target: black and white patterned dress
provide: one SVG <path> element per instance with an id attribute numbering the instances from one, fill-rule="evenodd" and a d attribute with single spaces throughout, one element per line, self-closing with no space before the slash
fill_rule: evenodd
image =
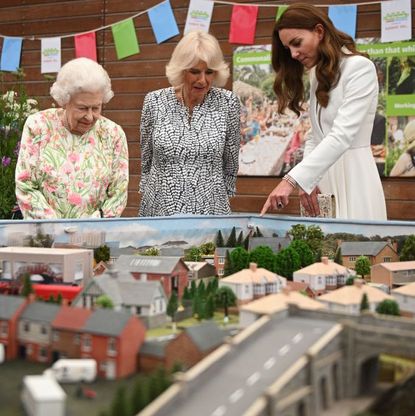
<path id="1" fill-rule="evenodd" d="M 240 102 L 233 92 L 218 88 L 211 88 L 202 103 L 194 108 L 190 120 L 187 108 L 177 99 L 174 88 L 170 87 L 148 93 L 144 101 L 140 127 L 141 139 L 141 174 L 140 191 L 142 195 L 139 216 L 168 216 L 178 214 L 193 214 L 210 215 L 230 214 L 229 196 L 235 195 L 235 185 L 238 168 L 238 155 L 240 143 Z"/>

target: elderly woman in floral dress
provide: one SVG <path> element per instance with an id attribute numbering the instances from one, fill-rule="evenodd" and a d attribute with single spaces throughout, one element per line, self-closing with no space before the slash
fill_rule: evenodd
<path id="1" fill-rule="evenodd" d="M 61 69 L 56 80 L 51 89 L 51 95 L 61 107 L 44 110 L 28 117 L 23 131 L 19 156 L 16 168 L 16 194 L 18 203 L 25 219 L 112 217 L 120 216 L 126 206 L 128 182 L 128 151 L 126 137 L 121 127 L 101 115 L 102 104 L 108 102 L 113 96 L 110 79 L 102 66 L 86 58 L 79 58 L 68 62 Z"/>

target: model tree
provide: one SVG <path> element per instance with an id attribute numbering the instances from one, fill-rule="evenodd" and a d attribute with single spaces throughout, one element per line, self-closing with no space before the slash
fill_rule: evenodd
<path id="1" fill-rule="evenodd" d="M 98 263 L 101 261 L 102 261 L 106 262 L 110 260 L 110 248 L 106 245 L 102 245 L 94 249 L 94 258 L 96 263 Z"/>
<path id="2" fill-rule="evenodd" d="M 243 231 L 240 231 L 240 232 L 237 239 L 236 243 L 236 247 L 244 247 L 244 244 Z"/>
<path id="3" fill-rule="evenodd" d="M 364 293 L 361 300 L 360 309 L 361 312 L 370 309 L 368 298 L 366 293 Z"/>
<path id="4" fill-rule="evenodd" d="M 184 258 L 185 261 L 192 261 L 196 262 L 201 261 L 202 257 L 202 253 L 199 247 L 192 247 L 188 250 L 187 250 L 185 255 Z"/>
<path id="5" fill-rule="evenodd" d="M 343 260 L 340 245 L 335 252 L 334 262 L 340 265 L 341 265 L 343 264 Z"/>
<path id="6" fill-rule="evenodd" d="M 225 255 L 224 270 L 223 277 L 226 277 L 234 273 L 234 269 L 230 255 L 229 249 L 228 251 L 227 249 Z"/>
<path id="7" fill-rule="evenodd" d="M 278 274 L 285 277 L 292 282 L 293 276 L 293 272 L 294 272 L 301 268 L 301 262 L 299 254 L 295 250 L 289 246 L 289 247 L 281 250 L 275 257 L 275 262 L 274 271 Z"/>
<path id="8" fill-rule="evenodd" d="M 148 385 L 143 377 L 138 377 L 138 378 L 134 385 L 131 396 L 131 407 L 133 414 L 136 414 L 143 409 L 144 409 L 149 401 L 148 394 Z"/>
<path id="9" fill-rule="evenodd" d="M 346 283 L 344 284 L 349 285 L 353 285 L 354 283 L 354 278 L 353 276 L 349 276 L 346 280 Z"/>
<path id="10" fill-rule="evenodd" d="M 289 230 L 288 234 L 291 235 L 293 240 L 304 240 L 306 239 L 306 235 L 307 229 L 305 225 L 300 224 L 296 224 L 292 226 L 290 232 Z"/>
<path id="11" fill-rule="evenodd" d="M 97 298 L 96 303 L 97 306 L 104 309 L 113 309 L 114 307 L 114 305 L 111 299 L 111 298 L 106 295 L 102 295 Z"/>
<path id="12" fill-rule="evenodd" d="M 245 249 L 241 247 L 236 247 L 230 254 L 230 259 L 232 274 L 242 270 L 248 267 L 250 256 L 250 254 Z"/>
<path id="13" fill-rule="evenodd" d="M 306 241 L 310 248 L 314 254 L 315 258 L 316 261 L 320 261 L 321 257 L 323 241 L 324 239 L 324 235 L 320 227 L 318 226 L 312 225 L 307 228 L 306 237 Z"/>
<path id="14" fill-rule="evenodd" d="M 224 321 L 226 324 L 229 320 L 229 308 L 230 306 L 234 306 L 236 303 L 236 296 L 232 290 L 232 289 L 226 286 L 221 286 L 218 290 L 216 294 L 216 304 L 218 307 L 222 307 L 224 310 Z"/>
<path id="15" fill-rule="evenodd" d="M 406 238 L 406 239 L 402 248 L 401 254 L 400 257 L 400 261 L 411 261 L 415 260 L 415 235 L 411 235 Z"/>
<path id="16" fill-rule="evenodd" d="M 228 238 L 226 243 L 226 247 L 236 247 L 236 228 L 234 227 L 233 226 L 230 234 Z"/>
<path id="17" fill-rule="evenodd" d="M 126 397 L 126 390 L 125 386 L 121 386 L 117 389 L 116 394 L 114 400 L 111 407 L 111 415 L 114 416 L 129 416 L 130 412 L 128 411 L 128 407 Z"/>
<path id="18" fill-rule="evenodd" d="M 314 263 L 314 255 L 310 247 L 309 246 L 305 241 L 301 240 L 295 240 L 288 246 L 290 247 L 296 251 L 299 255 L 301 263 L 301 267 L 305 267 L 309 265 Z"/>
<path id="19" fill-rule="evenodd" d="M 359 256 L 356 260 L 355 265 L 355 269 L 356 273 L 362 277 L 363 280 L 365 276 L 370 274 L 370 267 L 371 269 L 370 260 L 365 256 Z"/>
<path id="20" fill-rule="evenodd" d="M 274 269 L 275 256 L 271 248 L 267 246 L 258 246 L 249 253 L 249 263 L 256 263 L 258 267 L 263 268 L 269 271 L 273 271 Z"/>
<path id="21" fill-rule="evenodd" d="M 389 299 L 385 299 L 384 301 L 380 302 L 376 309 L 376 312 L 380 314 L 390 315 L 395 316 L 400 316 L 400 309 L 398 304 L 395 300 Z"/>
<path id="22" fill-rule="evenodd" d="M 25 297 L 29 296 L 29 294 L 33 293 L 33 289 L 32 284 L 30 277 L 31 276 L 27 273 L 25 273 L 23 277 L 23 286 L 21 294 Z"/>
<path id="23" fill-rule="evenodd" d="M 160 254 L 160 250 L 158 248 L 154 247 L 149 247 L 141 253 L 141 255 L 148 256 L 159 256 Z"/>
<path id="24" fill-rule="evenodd" d="M 166 312 L 168 316 L 172 319 L 173 325 L 173 330 L 175 333 L 176 329 L 176 313 L 179 305 L 178 302 L 178 297 L 176 291 L 173 291 L 169 299 Z"/>
<path id="25" fill-rule="evenodd" d="M 224 247 L 224 239 L 221 231 L 219 230 L 217 234 L 216 241 L 215 243 L 216 247 Z"/>
<path id="26" fill-rule="evenodd" d="M 214 242 L 210 241 L 210 242 L 203 243 L 199 248 L 202 255 L 210 255 L 214 254 L 216 248 Z"/>

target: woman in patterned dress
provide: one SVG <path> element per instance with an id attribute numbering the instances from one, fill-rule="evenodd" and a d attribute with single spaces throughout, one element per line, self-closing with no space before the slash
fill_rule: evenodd
<path id="1" fill-rule="evenodd" d="M 68 62 L 61 69 L 50 91 L 52 96 L 62 108 L 51 108 L 29 116 L 24 127 L 16 170 L 16 194 L 19 206 L 25 219 L 112 217 L 120 216 L 126 205 L 129 174 L 128 167 L 128 151 L 126 137 L 121 127 L 101 115 L 102 105 L 113 97 L 109 76 L 102 66 L 87 58 L 79 58 Z"/>
<path id="2" fill-rule="evenodd" d="M 199 31 L 186 34 L 177 45 L 166 68 L 166 74 L 171 86 L 147 94 L 144 101 L 141 119 L 140 133 L 141 137 L 141 179 L 140 184 L 141 202 L 139 212 L 139 216 L 168 216 L 177 214 L 222 215 L 231 213 L 229 200 L 235 193 L 235 185 L 238 168 L 238 158 L 241 134 L 240 127 L 240 101 L 232 92 L 218 87 L 224 86 L 229 76 L 229 71 L 218 42 L 212 35 Z"/>

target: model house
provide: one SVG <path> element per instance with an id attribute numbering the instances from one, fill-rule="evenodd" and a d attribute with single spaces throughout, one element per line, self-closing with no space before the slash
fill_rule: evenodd
<path id="1" fill-rule="evenodd" d="M 380 303 L 385 300 L 393 300 L 393 297 L 378 289 L 365 284 L 361 279 L 355 279 L 353 285 L 348 285 L 318 297 L 317 300 L 327 306 L 328 309 L 337 312 L 355 315 L 360 314 L 360 309 L 363 296 L 366 293 L 370 311 L 374 312 L 379 304 Z"/>
<path id="2" fill-rule="evenodd" d="M 77 282 L 87 282 L 92 277 L 93 263 L 93 251 L 86 249 L 74 249 L 31 247 L 2 247 L 0 250 L 0 269 L 2 269 L 2 278 L 18 280 L 25 274 L 40 276 L 44 276 L 45 280 L 50 279 L 51 281 L 68 283 Z"/>
<path id="3" fill-rule="evenodd" d="M 359 241 L 357 242 L 343 242 L 339 244 L 341 251 L 343 265 L 351 269 L 354 269 L 356 259 L 360 256 L 367 256 L 372 266 L 379 263 L 394 262 L 400 261 L 397 251 L 397 243 L 388 241 Z"/>
<path id="4" fill-rule="evenodd" d="M 2 295 L 0 295 L 0 344 L 3 344 L 5 352 L 5 359 L 9 360 L 17 358 L 18 354 L 17 331 L 18 323 L 18 319 L 21 313 L 26 306 L 27 302 L 25 298 L 21 297 Z"/>
<path id="5" fill-rule="evenodd" d="M 250 302 L 254 299 L 267 295 L 280 292 L 286 285 L 286 278 L 278 275 L 263 268 L 258 268 L 256 263 L 250 263 L 249 267 L 229 276 L 219 280 L 219 287 L 227 286 L 234 292 L 237 298 L 238 305 Z"/>
<path id="6" fill-rule="evenodd" d="M 311 289 L 317 294 L 325 293 L 328 290 L 333 290 L 345 285 L 347 279 L 352 276 L 356 276 L 354 271 L 336 263 L 328 259 L 328 257 L 322 257 L 320 262 L 314 263 L 293 273 L 293 281 L 307 283 Z"/>
<path id="7" fill-rule="evenodd" d="M 64 305 L 59 310 L 51 324 L 52 328 L 51 346 L 52 352 L 52 360 L 55 361 L 61 358 L 77 358 L 81 357 L 81 334 L 86 322 L 92 313 L 92 311 L 88 309 L 68 307 Z"/>
<path id="8" fill-rule="evenodd" d="M 198 262 L 185 261 L 185 263 L 189 269 L 188 277 L 189 283 L 193 280 L 201 279 L 216 276 L 216 270 L 214 265 L 210 264 L 206 261 Z"/>
<path id="9" fill-rule="evenodd" d="M 52 350 L 51 346 L 52 332 L 52 324 L 60 309 L 60 305 L 36 301 L 33 301 L 23 310 L 18 321 L 18 331 L 19 357 L 27 359 L 26 360 L 46 363 L 52 360 Z"/>
<path id="10" fill-rule="evenodd" d="M 229 255 L 235 248 L 233 247 L 218 247 L 215 249 L 214 256 L 214 264 L 216 271 L 217 276 L 221 278 L 224 274 L 224 270 L 226 257 L 226 253 L 229 252 Z"/>
<path id="11" fill-rule="evenodd" d="M 101 296 L 105 295 L 111 300 L 115 310 L 124 311 L 132 315 L 138 316 L 147 327 L 151 328 L 159 326 L 166 322 L 166 311 L 168 300 L 166 295 L 159 281 L 140 280 L 146 278 L 145 274 L 138 280 L 134 279 L 130 273 L 126 272 L 122 273 L 113 270 L 100 276 L 95 277 L 85 286 L 77 297 L 71 304 L 75 307 L 95 309 L 97 300 Z"/>
<path id="12" fill-rule="evenodd" d="M 389 289 L 392 289 L 415 282 L 415 261 L 404 261 L 400 262 L 383 263 L 377 264 L 371 267 L 371 282 L 384 284 L 388 286 Z"/>
<path id="13" fill-rule="evenodd" d="M 183 260 L 179 257 L 145 256 L 131 256 L 121 255 L 114 266 L 117 270 L 131 273 L 134 278 L 138 280 L 159 281 L 161 284 L 168 299 L 174 290 L 181 299 L 184 289 L 188 284 L 188 274 L 189 270 Z"/>
<path id="14" fill-rule="evenodd" d="M 280 293 L 267 296 L 261 298 L 244 305 L 240 308 L 239 321 L 240 326 L 244 328 L 248 326 L 264 315 L 272 315 L 286 309 L 291 303 L 302 309 L 312 310 L 325 309 L 326 306 L 316 300 L 314 300 L 307 296 L 298 292 L 291 290 L 287 286 Z"/>
<path id="15" fill-rule="evenodd" d="M 187 328 L 175 337 L 164 342 L 146 341 L 140 351 L 140 371 L 150 372 L 161 366 L 168 369 L 179 363 L 186 369 L 191 367 L 218 347 L 223 344 L 226 333 L 222 330 L 213 322 L 207 321 L 199 325 Z"/>
<path id="16" fill-rule="evenodd" d="M 401 286 L 391 291 L 391 294 L 396 301 L 398 303 L 401 315 L 409 317 L 415 317 L 415 282 L 405 285 Z"/>
<path id="17" fill-rule="evenodd" d="M 138 354 L 145 337 L 145 327 L 137 317 L 125 312 L 119 312 L 107 309 L 98 309 L 92 313 L 83 326 L 80 340 L 81 358 L 94 358 L 97 362 L 98 376 L 108 379 L 116 379 L 129 376 L 136 372 Z"/>

